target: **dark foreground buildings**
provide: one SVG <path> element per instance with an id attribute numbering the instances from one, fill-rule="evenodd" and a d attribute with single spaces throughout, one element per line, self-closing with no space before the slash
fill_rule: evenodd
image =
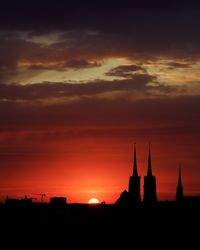
<path id="1" fill-rule="evenodd" d="M 64 197 L 51 197 L 51 203 L 32 203 L 31 206 L 20 205 L 18 200 L 8 198 L 6 205 L 0 203 L 1 240 L 5 242 L 7 249 L 26 249 L 30 243 L 33 249 L 38 249 L 38 247 L 45 249 L 113 249 L 170 249 L 174 247 L 178 249 L 183 249 L 186 247 L 190 249 L 195 249 L 199 245 L 200 211 L 200 197 L 183 197 L 183 192 L 181 176 L 181 171 L 179 171 L 177 194 L 177 201 L 184 199 L 184 205 L 178 205 L 176 201 L 170 202 L 158 202 L 154 205 L 149 206 L 145 204 L 153 204 L 157 201 L 156 196 L 156 179 L 152 172 L 151 153 L 149 149 L 147 175 L 144 179 L 145 182 L 144 187 L 146 194 L 145 198 L 147 203 L 141 202 L 140 178 L 137 167 L 136 148 L 134 144 L 134 152 L 133 171 L 130 177 L 128 191 L 124 191 L 118 200 L 120 207 L 110 204 L 98 204 L 94 206 L 87 204 L 69 204 Z M 27 197 L 25 197 L 25 202 L 27 205 Z"/>
<path id="2" fill-rule="evenodd" d="M 54 206 L 65 206 L 67 203 L 67 198 L 65 197 L 51 197 L 50 200 L 50 204 Z"/>

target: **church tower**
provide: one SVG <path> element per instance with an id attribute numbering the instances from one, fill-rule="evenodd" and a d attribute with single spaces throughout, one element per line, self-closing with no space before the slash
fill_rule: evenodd
<path id="1" fill-rule="evenodd" d="M 156 177 L 152 175 L 152 171 L 151 156 L 151 151 L 150 146 L 149 144 L 149 148 L 148 163 L 147 176 L 144 177 L 144 203 L 148 205 L 152 205 L 156 203 L 157 201 L 156 184 Z"/>
<path id="2" fill-rule="evenodd" d="M 132 204 L 136 205 L 140 203 L 141 202 L 140 189 L 140 176 L 138 176 L 137 164 L 136 153 L 136 144 L 134 144 L 134 158 L 133 169 L 133 173 L 131 177 L 130 175 L 129 183 L 129 187 L 128 191 L 130 195 L 130 199 Z"/>
<path id="3" fill-rule="evenodd" d="M 181 177 L 181 167 L 179 167 L 179 171 L 178 182 L 176 194 L 176 201 L 177 203 L 181 203 L 183 200 L 183 189 Z"/>

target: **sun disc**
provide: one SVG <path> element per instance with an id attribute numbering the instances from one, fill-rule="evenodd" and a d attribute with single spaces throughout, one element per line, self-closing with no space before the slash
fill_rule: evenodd
<path id="1" fill-rule="evenodd" d="M 90 204 L 98 204 L 99 202 L 99 200 L 95 198 L 91 198 L 88 202 Z"/>

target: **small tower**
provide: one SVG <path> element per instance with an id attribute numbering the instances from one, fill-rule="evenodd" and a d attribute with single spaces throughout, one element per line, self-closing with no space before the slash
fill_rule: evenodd
<path id="1" fill-rule="evenodd" d="M 137 164 L 136 151 L 136 144 L 134 144 L 134 158 L 133 169 L 133 173 L 131 177 L 130 175 L 129 183 L 129 187 L 128 191 L 130 195 L 130 197 L 131 203 L 135 205 L 140 204 L 141 200 L 140 191 L 140 176 L 138 176 Z"/>
<path id="2" fill-rule="evenodd" d="M 156 184 L 156 177 L 152 175 L 152 171 L 151 156 L 151 152 L 150 145 L 149 143 L 149 148 L 148 163 L 147 176 L 144 177 L 144 200 L 143 200 L 145 204 L 152 205 L 156 203 L 157 201 Z"/>
<path id="3" fill-rule="evenodd" d="M 178 183 L 176 193 L 176 202 L 178 203 L 182 203 L 183 201 L 183 189 L 181 175 L 181 167 L 180 165 L 179 170 Z"/>

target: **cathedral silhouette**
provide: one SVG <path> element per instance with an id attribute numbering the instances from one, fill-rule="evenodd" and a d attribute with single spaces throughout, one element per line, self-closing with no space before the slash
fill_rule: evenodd
<path id="1" fill-rule="evenodd" d="M 155 205 L 157 202 L 157 195 L 156 178 L 153 174 L 152 171 L 151 150 L 150 144 L 149 143 L 148 161 L 147 170 L 147 174 L 144 178 L 143 201 L 141 198 L 141 190 L 140 186 L 141 182 L 141 178 L 138 173 L 137 163 L 136 144 L 135 142 L 134 147 L 133 172 L 129 179 L 128 191 L 123 191 L 118 199 L 115 204 L 117 205 L 128 206 L 137 206 L 141 204 L 143 202 L 144 205 Z M 178 180 L 178 182 L 176 190 L 176 203 L 178 204 L 182 204 L 185 200 L 185 198 L 183 194 L 183 189 L 181 177 L 181 167 L 179 167 Z M 193 196 L 188 198 L 193 199 Z"/>
<path id="2" fill-rule="evenodd" d="M 133 168 L 133 172 L 132 176 L 130 176 L 129 180 L 128 191 L 123 191 L 119 198 L 116 202 L 117 205 L 132 205 L 136 206 L 140 205 L 142 201 L 141 197 L 140 180 L 141 179 L 139 175 L 138 174 L 137 163 L 136 146 L 136 142 L 134 145 L 134 153 Z M 148 164 L 147 170 L 147 174 L 148 175 L 144 176 L 144 186 L 143 199 L 143 203 L 146 205 L 153 205 L 157 203 L 156 179 L 156 178 L 152 173 L 151 152 L 150 144 L 149 143 Z"/>

